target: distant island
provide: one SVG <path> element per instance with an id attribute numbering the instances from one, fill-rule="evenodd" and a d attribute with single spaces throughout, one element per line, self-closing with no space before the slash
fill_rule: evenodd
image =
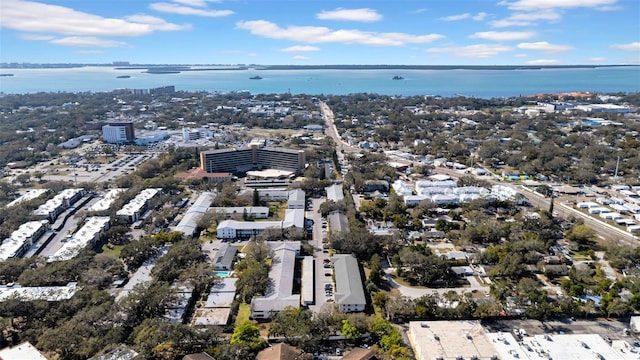
<path id="1" fill-rule="evenodd" d="M 251 76 L 249 79 L 257 80 L 264 79 L 260 76 L 256 75 L 255 76 Z"/>
<path id="2" fill-rule="evenodd" d="M 396 75 L 397 76 L 393 76 L 392 79 L 393 80 L 403 80 L 404 78 L 404 77 Z"/>
<path id="3" fill-rule="evenodd" d="M 117 78 L 129 78 L 132 76 L 128 75 L 119 75 L 121 76 L 117 76 Z"/>
<path id="4" fill-rule="evenodd" d="M 14 76 L 14 74 L 10 73 L 2 73 L 1 72 L 0 77 L 9 77 Z"/>

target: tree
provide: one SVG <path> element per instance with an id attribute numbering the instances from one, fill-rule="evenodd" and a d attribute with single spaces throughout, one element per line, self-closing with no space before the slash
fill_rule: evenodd
<path id="1" fill-rule="evenodd" d="M 230 345 L 239 345 L 246 346 L 254 350 L 260 349 L 266 345 L 266 341 L 261 338 L 258 326 L 252 325 L 249 321 L 245 321 L 235 328 L 230 341 Z"/>
<path id="2" fill-rule="evenodd" d="M 568 240 L 576 243 L 580 249 L 590 249 L 594 247 L 595 241 L 595 233 L 593 229 L 586 225 L 582 224 L 576 225 L 568 232 L 566 236 Z"/>
<path id="3" fill-rule="evenodd" d="M 269 336 L 277 337 L 281 336 L 284 337 L 287 343 L 301 343 L 306 341 L 313 335 L 311 329 L 311 321 L 312 315 L 310 311 L 299 308 L 288 307 L 280 311 L 279 311 L 273 315 L 269 332 Z"/>
<path id="4" fill-rule="evenodd" d="M 342 320 L 341 332 L 343 336 L 347 338 L 348 339 L 353 340 L 357 339 L 362 336 L 362 335 L 358 329 L 353 325 L 352 325 L 348 319 L 344 319 L 346 320 Z"/>

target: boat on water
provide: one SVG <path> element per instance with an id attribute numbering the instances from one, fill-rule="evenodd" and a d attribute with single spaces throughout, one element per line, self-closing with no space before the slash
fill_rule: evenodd
<path id="1" fill-rule="evenodd" d="M 393 80 L 400 80 L 404 79 L 404 77 L 396 75 L 397 76 L 393 76 L 392 79 Z"/>
<path id="2" fill-rule="evenodd" d="M 251 77 L 248 79 L 258 80 L 262 79 L 262 77 L 258 75 L 256 75 Z"/>
<path id="3" fill-rule="evenodd" d="M 129 78 L 132 76 L 128 75 L 119 75 L 121 76 L 117 76 L 117 78 Z"/>

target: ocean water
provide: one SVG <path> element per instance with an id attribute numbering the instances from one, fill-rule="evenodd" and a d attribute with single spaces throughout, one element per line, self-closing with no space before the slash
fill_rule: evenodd
<path id="1" fill-rule="evenodd" d="M 247 90 L 254 94 L 263 93 L 282 93 L 324 95 L 345 95 L 355 93 L 374 93 L 386 95 L 433 95 L 450 96 L 461 95 L 485 98 L 568 92 L 640 92 L 640 66 L 624 67 L 524 70 L 253 70 L 220 70 L 184 72 L 176 74 L 149 74 L 137 69 L 118 70 L 110 67 L 88 67 L 64 69 L 0 69 L 0 73 L 13 73 L 12 77 L 0 77 L 0 90 L 3 94 L 46 92 L 103 92 L 121 88 L 138 88 L 143 89 L 171 85 L 180 91 L 219 91 L 223 92 Z M 248 79 L 255 75 L 261 75 L 261 80 Z M 402 76 L 403 80 L 392 80 L 392 76 Z M 129 75 L 131 78 L 116 78 L 121 75 Z"/>

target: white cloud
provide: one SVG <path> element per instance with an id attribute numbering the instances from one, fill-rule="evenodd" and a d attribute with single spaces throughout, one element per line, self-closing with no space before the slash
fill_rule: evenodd
<path id="1" fill-rule="evenodd" d="M 607 58 L 605 57 L 592 57 L 586 60 L 589 62 L 598 63 L 603 63 L 607 62 Z"/>
<path id="2" fill-rule="evenodd" d="M 174 2 L 189 6 L 196 7 L 205 7 L 207 2 L 218 2 L 220 1 L 210 0 L 173 0 Z"/>
<path id="3" fill-rule="evenodd" d="M 512 51 L 515 48 L 498 44 L 477 44 L 468 46 L 456 47 L 430 48 L 426 50 L 429 53 L 441 54 L 444 53 L 453 55 L 458 57 L 473 58 L 490 58 L 503 53 Z"/>
<path id="4" fill-rule="evenodd" d="M 610 6 L 616 3 L 618 0 L 518 0 L 513 2 L 503 1 L 498 4 L 505 5 L 512 10 L 525 11 L 560 8 L 565 9 L 582 7 L 593 8 L 599 8 L 605 6 Z"/>
<path id="5" fill-rule="evenodd" d="M 66 46 L 85 47 L 125 47 L 129 46 L 127 43 L 118 41 L 101 39 L 96 37 L 87 37 L 71 36 L 73 37 L 68 37 L 56 39 L 49 41 L 49 43 Z"/>
<path id="6" fill-rule="evenodd" d="M 530 12 L 521 12 L 515 13 L 503 19 L 497 20 L 490 22 L 490 26 L 498 28 L 517 26 L 530 26 L 537 25 L 541 21 L 545 21 L 549 22 L 561 20 L 561 15 L 557 12 L 550 10 L 542 10 L 544 11 Z"/>
<path id="7" fill-rule="evenodd" d="M 28 34 L 23 34 L 19 36 L 21 37 L 20 38 L 25 40 L 44 41 L 52 40 L 56 37 L 48 35 Z"/>
<path id="8" fill-rule="evenodd" d="M 505 32 L 488 31 L 484 32 L 477 32 L 468 37 L 473 38 L 496 41 L 506 41 L 521 40 L 528 39 L 535 36 L 536 32 L 531 31 L 517 32 Z"/>
<path id="9" fill-rule="evenodd" d="M 535 60 L 527 61 L 526 64 L 529 65 L 554 65 L 559 64 L 559 61 L 554 59 L 537 59 L 539 60 Z"/>
<path id="10" fill-rule="evenodd" d="M 313 46 L 304 46 L 298 45 L 300 46 L 293 46 L 286 48 L 281 49 L 280 51 L 285 52 L 309 52 L 318 51 L 321 49 L 320 48 Z"/>
<path id="11" fill-rule="evenodd" d="M 306 56 L 298 55 L 297 55 L 293 57 L 293 60 L 301 60 L 299 61 L 309 60 L 310 58 Z"/>
<path id="12" fill-rule="evenodd" d="M 190 7 L 172 3 L 161 2 L 159 3 L 154 3 L 150 4 L 150 8 L 156 11 L 175 14 L 184 15 L 190 15 L 208 17 L 223 17 L 228 16 L 234 14 L 234 12 L 230 10 L 213 10 Z"/>
<path id="13" fill-rule="evenodd" d="M 161 18 L 153 16 L 141 14 L 124 17 L 124 19 L 132 22 L 148 25 L 151 29 L 155 30 L 164 31 L 172 31 L 192 29 L 190 24 L 179 25 L 167 22 L 167 21 Z"/>
<path id="14" fill-rule="evenodd" d="M 418 8 L 420 9 L 416 9 L 409 12 L 411 14 L 418 14 L 423 13 L 428 11 L 428 9 L 426 8 Z"/>
<path id="15" fill-rule="evenodd" d="M 446 17 L 442 17 L 438 20 L 447 21 L 456 21 L 468 19 L 472 19 L 476 21 L 482 21 L 487 15 L 487 13 L 483 12 L 479 12 L 478 14 L 474 15 L 470 13 L 466 13 L 447 16 Z"/>
<path id="16" fill-rule="evenodd" d="M 115 36 L 130 37 L 146 35 L 158 30 L 163 30 L 149 23 L 132 21 L 124 19 L 112 18 L 107 18 L 79 11 L 66 7 L 35 2 L 16 0 L 2 0 L 2 11 L 0 11 L 0 28 L 7 28 L 26 32 L 84 36 Z M 172 30 L 182 30 L 188 26 L 172 24 L 165 22 L 162 28 Z"/>
<path id="17" fill-rule="evenodd" d="M 282 28 L 271 22 L 263 20 L 257 20 L 255 21 L 242 21 L 235 24 L 237 28 L 250 31 L 254 35 L 274 39 L 278 39 L 310 43 L 335 43 L 356 44 L 386 46 L 400 46 L 411 43 L 429 43 L 444 38 L 444 36 L 439 34 L 414 35 L 402 33 L 388 33 L 366 32 L 355 30 L 335 30 L 325 27 L 301 26 L 290 26 L 286 28 Z"/>
<path id="18" fill-rule="evenodd" d="M 462 14 L 452 15 L 444 17 L 442 17 L 438 20 L 447 21 L 457 21 L 467 19 L 471 17 L 471 14 L 469 13 L 464 13 Z"/>
<path id="19" fill-rule="evenodd" d="M 617 50 L 628 51 L 640 51 L 640 42 L 631 42 L 633 43 L 623 44 L 616 44 L 609 46 L 612 48 Z"/>
<path id="20" fill-rule="evenodd" d="M 484 12 L 479 12 L 479 13 L 473 16 L 472 19 L 476 21 L 483 21 L 486 17 L 488 14 Z"/>
<path id="21" fill-rule="evenodd" d="M 529 56 L 527 54 L 523 54 L 519 53 L 521 54 L 515 54 L 514 57 L 517 58 L 525 58 Z"/>
<path id="22" fill-rule="evenodd" d="M 524 50 L 542 51 L 550 53 L 564 52 L 573 49 L 572 46 L 551 44 L 545 41 L 540 41 L 542 42 L 522 43 L 518 44 L 517 47 Z"/>
<path id="23" fill-rule="evenodd" d="M 86 54 L 91 55 L 100 54 L 104 54 L 105 52 L 101 50 L 77 50 L 73 52 L 77 54 Z"/>
<path id="24" fill-rule="evenodd" d="M 367 8 L 355 9 L 347 9 L 340 8 L 330 11 L 322 11 L 316 15 L 317 18 L 323 20 L 357 21 L 358 22 L 375 22 L 380 20 L 384 17 L 375 10 Z"/>

